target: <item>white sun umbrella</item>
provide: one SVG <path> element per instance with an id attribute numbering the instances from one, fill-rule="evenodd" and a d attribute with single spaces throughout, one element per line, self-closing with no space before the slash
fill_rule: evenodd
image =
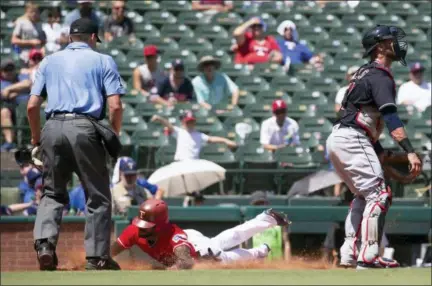
<path id="1" fill-rule="evenodd" d="M 226 170 L 220 166 L 210 161 L 201 159 L 195 160 L 187 160 L 175 162 L 156 170 L 148 179 L 149 182 L 165 190 L 165 195 L 168 197 L 178 196 L 202 190 L 214 184 L 225 180 L 225 174 Z"/>

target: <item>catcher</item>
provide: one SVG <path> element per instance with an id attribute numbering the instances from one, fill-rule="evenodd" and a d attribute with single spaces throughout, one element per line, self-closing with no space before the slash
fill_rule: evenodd
<path id="1" fill-rule="evenodd" d="M 135 244 L 144 252 L 157 261 L 162 264 L 165 269 L 191 269 L 197 260 L 201 260 L 210 259 L 226 263 L 241 260 L 265 258 L 268 254 L 271 248 L 264 244 L 258 247 L 250 249 L 235 249 L 230 251 L 226 251 L 244 242 L 259 232 L 277 225 L 285 225 L 289 224 L 286 216 L 282 214 L 270 209 L 258 215 L 257 217 L 231 229 L 225 231 L 213 238 L 206 237 L 198 231 L 190 229 L 185 231 L 176 225 L 169 222 L 168 215 L 168 207 L 164 201 L 155 199 L 149 199 L 140 205 L 139 214 L 133 221 L 132 224 L 128 226 L 111 246 L 111 255 L 113 257 L 130 248 Z"/>

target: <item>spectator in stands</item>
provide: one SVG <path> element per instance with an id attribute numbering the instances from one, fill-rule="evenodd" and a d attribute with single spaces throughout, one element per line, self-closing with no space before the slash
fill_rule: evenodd
<path id="1" fill-rule="evenodd" d="M 204 204 L 205 198 L 201 192 L 192 192 L 191 194 L 187 194 L 184 199 L 183 203 L 183 207 L 201 206 Z"/>
<path id="2" fill-rule="evenodd" d="M 282 61 L 282 55 L 275 39 L 271 36 L 265 35 L 266 25 L 262 19 L 258 17 L 253 17 L 236 28 L 233 33 L 236 43 L 232 48 L 235 53 L 235 57 L 234 59 L 235 63 L 244 64 L 255 64 L 268 62 L 281 63 Z"/>
<path id="3" fill-rule="evenodd" d="M 172 67 L 171 67 L 169 76 L 165 78 L 162 82 L 158 83 L 157 86 L 151 89 L 151 100 L 155 103 L 162 104 L 168 106 L 172 106 L 179 102 L 187 102 L 192 100 L 194 92 L 193 86 L 191 80 L 185 76 L 185 67 L 183 61 L 178 58 L 171 63 Z"/>
<path id="4" fill-rule="evenodd" d="M 264 148 L 270 151 L 275 151 L 279 149 L 283 148 L 287 146 L 294 146 L 300 144 L 299 129 L 298 123 L 293 119 L 287 116 L 287 106 L 285 101 L 279 99 L 274 101 L 272 105 L 272 109 L 274 116 L 263 121 L 261 125 L 260 136 L 260 142 Z"/>
<path id="5" fill-rule="evenodd" d="M 25 7 L 25 12 L 24 16 L 19 18 L 15 23 L 15 27 L 12 33 L 11 44 L 15 46 L 15 50 L 19 55 L 20 59 L 25 63 L 27 63 L 29 59 L 29 53 L 32 48 L 41 49 L 45 44 L 46 40 L 46 36 L 42 28 L 42 23 L 41 25 L 40 18 L 39 7 L 32 2 L 28 2 Z"/>
<path id="6" fill-rule="evenodd" d="M 196 123 L 196 119 L 194 115 L 191 111 L 187 111 L 182 116 L 182 127 L 173 126 L 168 120 L 158 115 L 154 115 L 151 120 L 153 122 L 158 122 L 168 129 L 171 134 L 177 139 L 176 150 L 174 160 L 178 161 L 192 159 L 199 159 L 200 150 L 205 143 L 222 143 L 231 148 L 237 147 L 236 143 L 228 139 L 222 137 L 210 136 L 200 132 L 195 129 Z"/>
<path id="7" fill-rule="evenodd" d="M 201 0 L 195 1 L 196 0 L 192 1 L 192 10 L 201 11 L 203 11 L 210 14 L 215 14 L 219 12 L 226 12 L 230 11 L 233 7 L 233 5 L 232 1 L 222 0 Z"/>
<path id="8" fill-rule="evenodd" d="M 25 210 L 33 205 L 33 202 L 29 202 L 27 203 L 19 203 L 8 205 L 1 205 L 0 208 L 0 216 L 10 216 L 17 212 Z"/>
<path id="9" fill-rule="evenodd" d="M 418 111 L 423 112 L 427 107 L 431 105 L 431 82 L 426 82 L 424 79 L 424 74 L 425 68 L 419 61 L 410 65 L 410 74 L 409 72 L 410 81 L 402 84 L 399 89 L 397 97 L 397 103 L 405 105 L 412 105 L 416 107 Z"/>
<path id="10" fill-rule="evenodd" d="M 313 65 L 318 69 L 322 69 L 322 64 L 323 62 L 321 56 L 313 54 L 307 46 L 299 42 L 299 38 L 296 26 L 291 20 L 284 21 L 278 26 L 277 31 L 280 36 L 277 40 L 278 46 L 281 52 L 283 57 L 282 62 L 287 71 L 291 65 L 298 65 L 306 63 L 309 63 Z"/>
<path id="11" fill-rule="evenodd" d="M 23 211 L 23 215 L 27 216 L 31 216 L 36 215 L 38 206 L 39 206 L 40 202 L 43 192 L 43 183 L 41 175 L 36 181 L 34 185 L 34 194 L 28 202 L 28 203 L 32 203 L 28 208 Z"/>
<path id="12" fill-rule="evenodd" d="M 164 71 L 160 68 L 157 60 L 159 52 L 157 47 L 153 45 L 145 46 L 143 53 L 145 58 L 145 63 L 135 68 L 133 74 L 133 85 L 134 89 L 140 92 L 143 96 L 148 97 L 152 88 L 163 82 L 167 77 Z"/>
<path id="13" fill-rule="evenodd" d="M 338 91 L 335 98 L 335 112 L 339 112 L 345 94 L 347 89 L 348 89 L 348 85 L 341 87 Z M 346 81 L 349 83 L 351 81 L 352 77 L 359 68 L 359 66 L 352 66 L 347 70 L 346 77 Z"/>
<path id="14" fill-rule="evenodd" d="M 125 1 L 112 1 L 112 14 L 105 19 L 104 24 L 104 37 L 105 41 L 110 42 L 114 39 L 120 37 L 125 36 L 129 36 L 130 42 L 135 38 L 134 33 L 134 25 L 131 19 L 125 15 Z"/>
<path id="15" fill-rule="evenodd" d="M 137 167 L 136 162 L 131 158 L 125 157 L 120 159 L 118 166 L 119 166 L 120 177 L 120 181 L 112 187 L 113 209 L 114 213 L 125 214 L 129 206 L 134 205 L 139 205 L 149 198 L 153 198 L 162 199 L 164 191 L 157 186 L 149 183 L 146 181 L 140 180 L 140 184 L 138 184 L 137 175 Z"/>
<path id="16" fill-rule="evenodd" d="M 2 103 L 1 112 L 1 125 L 4 138 L 5 141 L 0 148 L 1 152 L 10 151 L 15 148 L 14 139 L 14 133 L 12 129 L 15 116 L 15 109 L 18 104 L 26 102 L 29 97 L 28 90 L 23 91 L 11 92 L 11 86 L 29 79 L 28 75 L 20 74 L 17 73 L 15 63 L 11 60 L 6 59 L 1 61 L 0 68 L 0 77 L 1 99 Z"/>
<path id="17" fill-rule="evenodd" d="M 290 243 L 288 235 L 288 230 L 286 227 L 276 226 L 266 230 L 252 237 L 252 247 L 266 243 L 272 250 L 269 254 L 267 259 L 271 260 L 274 259 L 278 260 L 283 259 L 286 261 L 290 260 L 291 256 L 291 250 Z M 251 194 L 250 206 L 266 206 L 270 205 L 266 192 L 260 191 L 256 191 Z"/>
<path id="18" fill-rule="evenodd" d="M 211 56 L 203 56 L 198 65 L 198 70 L 202 73 L 196 76 L 192 81 L 193 86 L 197 99 L 198 103 L 208 110 L 211 110 L 213 105 L 223 102 L 228 102 L 231 97 L 230 103 L 237 106 L 239 94 L 239 88 L 227 75 L 218 71 L 222 63 L 217 59 Z"/>
<path id="19" fill-rule="evenodd" d="M 70 12 L 65 16 L 64 22 L 63 33 L 61 41 L 63 43 L 68 43 L 68 38 L 70 25 L 76 20 L 80 18 L 88 18 L 95 22 L 101 29 L 103 25 L 103 22 L 96 13 L 93 7 L 94 0 L 77 0 L 78 7 Z"/>
<path id="20" fill-rule="evenodd" d="M 60 50 L 62 47 L 63 42 L 62 41 L 62 31 L 63 31 L 61 23 L 61 12 L 59 7 L 53 7 L 48 10 L 47 18 L 47 22 L 42 24 L 42 28 L 46 36 L 46 43 L 44 48 L 45 50 L 45 54 L 50 54 Z"/>
<path id="21" fill-rule="evenodd" d="M 32 49 L 29 54 L 29 63 L 27 68 L 22 68 L 20 71 L 21 74 L 25 74 L 29 75 L 29 78 L 26 83 L 24 80 L 21 85 L 14 85 L 9 87 L 11 92 L 30 89 L 33 82 L 35 78 L 36 73 L 40 63 L 43 59 L 44 58 L 43 54 L 40 50 L 36 49 Z"/>
<path id="22" fill-rule="evenodd" d="M 42 173 L 37 169 L 31 165 L 27 165 L 20 168 L 20 173 L 22 174 L 23 178 L 23 179 L 19 184 L 18 188 L 20 192 L 20 196 L 22 200 L 22 202 L 26 203 L 33 200 L 33 198 L 35 195 L 35 188 L 37 180 L 41 178 L 42 177 Z"/>

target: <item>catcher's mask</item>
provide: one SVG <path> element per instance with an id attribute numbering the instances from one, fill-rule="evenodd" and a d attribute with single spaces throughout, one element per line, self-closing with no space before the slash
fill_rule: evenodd
<path id="1" fill-rule="evenodd" d="M 404 31 L 400 28 L 394 26 L 378 25 L 377 26 L 367 31 L 364 35 L 362 40 L 362 44 L 365 50 L 363 57 L 364 58 L 369 56 L 371 52 L 375 49 L 379 42 L 384 41 L 382 40 L 392 39 L 392 44 L 395 55 L 395 59 L 399 61 L 402 65 L 406 66 L 405 57 L 407 53 L 408 45 L 404 39 L 406 35 Z"/>

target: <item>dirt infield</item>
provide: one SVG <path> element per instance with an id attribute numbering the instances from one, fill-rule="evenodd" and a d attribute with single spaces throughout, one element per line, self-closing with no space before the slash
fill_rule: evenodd
<path id="1" fill-rule="evenodd" d="M 285 270 L 302 270 L 311 269 L 318 270 L 333 269 L 337 268 L 336 266 L 325 262 L 322 260 L 316 260 L 312 258 L 294 257 L 287 261 L 280 260 L 278 261 L 267 261 L 263 260 L 247 261 L 241 261 L 234 263 L 226 264 L 222 264 L 218 262 L 199 262 L 194 266 L 193 270 L 240 269 L 262 269 Z M 85 267 L 85 253 L 70 252 L 68 255 L 68 261 L 63 264 L 59 265 L 59 270 L 66 271 L 82 271 Z M 122 259 L 118 261 L 123 271 L 124 270 L 153 270 L 152 266 L 144 261 L 131 259 L 130 260 Z"/>

